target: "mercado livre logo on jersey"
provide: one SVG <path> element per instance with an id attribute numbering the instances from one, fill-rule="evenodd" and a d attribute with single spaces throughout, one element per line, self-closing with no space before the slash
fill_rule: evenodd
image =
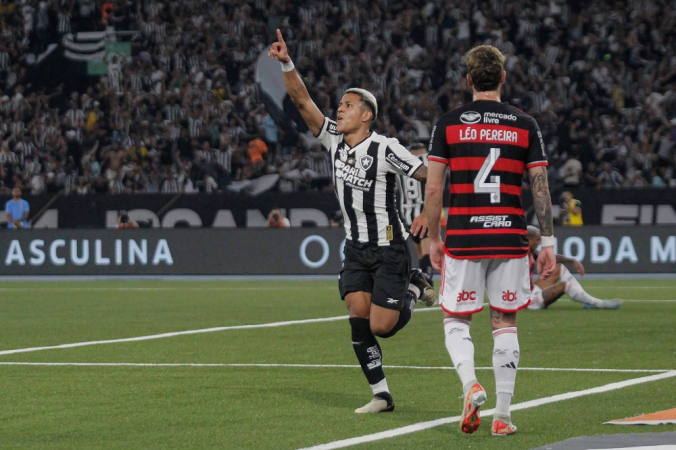
<path id="1" fill-rule="evenodd" d="M 488 123 L 499 124 L 501 120 L 517 121 L 517 117 L 512 114 L 505 114 L 493 112 L 485 112 L 483 118 L 484 123 Z"/>
<path id="2" fill-rule="evenodd" d="M 338 160 L 335 163 L 335 175 L 337 180 L 341 180 L 348 186 L 352 188 L 364 191 L 367 191 L 371 189 L 374 180 L 368 180 L 360 175 L 361 170 L 342 161 Z"/>

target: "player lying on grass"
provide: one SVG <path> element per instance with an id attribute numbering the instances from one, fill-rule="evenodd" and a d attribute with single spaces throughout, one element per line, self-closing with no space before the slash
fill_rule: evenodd
<path id="1" fill-rule="evenodd" d="M 545 280 L 539 278 L 532 282 L 532 290 L 528 309 L 535 310 L 546 308 L 560 298 L 564 293 L 569 295 L 574 300 L 583 304 L 585 308 L 594 309 L 618 309 L 622 303 L 618 300 L 604 300 L 596 298 L 586 292 L 564 264 L 572 264 L 583 277 L 585 273 L 584 266 L 575 259 L 565 257 L 557 254 L 556 259 L 557 264 L 553 274 L 549 279 Z M 534 226 L 527 226 L 530 251 L 530 264 L 532 269 L 537 258 L 537 250 L 541 241 L 540 230 Z"/>

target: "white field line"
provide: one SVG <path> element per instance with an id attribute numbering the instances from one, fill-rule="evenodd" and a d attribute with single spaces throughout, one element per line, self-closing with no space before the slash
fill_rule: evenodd
<path id="1" fill-rule="evenodd" d="M 189 330 L 126 338 L 107 340 L 91 341 L 39 347 L 24 348 L 0 351 L 0 356 L 13 354 L 33 352 L 46 350 L 63 349 L 88 346 L 142 341 L 169 338 L 177 336 L 198 334 L 223 331 L 248 329 L 269 328 L 303 324 L 308 324 L 346 320 L 349 316 L 333 316 L 335 317 L 320 318 L 288 321 L 268 323 L 208 328 L 204 329 Z M 440 311 L 438 306 L 433 308 L 427 308 L 418 310 L 417 312 Z"/>
<path id="2" fill-rule="evenodd" d="M 256 368 L 306 368 L 331 369 L 335 368 L 360 369 L 360 365 L 320 364 L 292 364 L 270 363 L 125 363 L 81 362 L 0 362 L 0 366 L 63 366 L 86 367 L 211 367 Z M 618 369 L 596 368 L 553 368 L 519 367 L 519 371 L 575 372 L 633 373 L 666 373 L 671 369 Z M 455 370 L 450 366 L 416 366 L 384 365 L 384 369 L 437 370 Z M 475 370 L 493 370 L 493 367 L 476 367 Z"/>
<path id="3" fill-rule="evenodd" d="M 578 391 L 574 391 L 515 404 L 511 406 L 511 411 L 527 409 L 562 401 L 569 400 L 589 395 L 603 393 L 635 385 L 676 377 L 676 369 L 665 373 L 612 383 L 597 387 Z M 305 450 L 327 450 L 343 448 L 368 442 L 372 442 L 417 432 L 452 423 L 458 423 L 461 419 L 461 415 L 424 422 L 372 434 L 318 445 L 301 449 Z M 482 417 L 494 415 L 494 408 L 481 412 Z"/>
<path id="4" fill-rule="evenodd" d="M 657 303 L 664 302 L 676 302 L 676 299 L 621 299 L 622 301 L 627 302 L 659 302 Z"/>
<path id="5" fill-rule="evenodd" d="M 195 291 L 244 291 L 267 290 L 279 290 L 279 287 L 267 286 L 183 286 L 179 285 L 173 286 L 141 287 L 116 287 L 112 286 L 108 287 L 84 287 L 80 286 L 66 287 L 0 287 L 0 292 L 60 292 L 83 291 L 101 292 L 110 291 L 136 291 L 149 292 L 156 291 L 160 292 L 180 290 Z M 607 288 L 629 290 L 660 290 L 673 289 L 673 286 L 597 286 L 585 284 L 585 287 L 595 289 Z M 337 290 L 337 286 L 296 286 L 288 289 L 299 290 L 315 289 Z"/>
<path id="6" fill-rule="evenodd" d="M 300 320 L 258 324 L 208 328 L 204 329 L 189 330 L 134 337 L 108 340 L 91 341 L 65 344 L 50 346 L 34 347 L 0 351 L 0 355 L 6 355 L 39 351 L 46 350 L 63 349 L 88 346 L 142 341 L 169 338 L 177 336 L 198 334 L 231 330 L 266 328 L 277 327 L 301 324 L 328 322 L 348 319 L 348 316 L 337 316 L 325 318 Z"/>
<path id="7" fill-rule="evenodd" d="M 645 286 L 623 285 L 596 285 L 589 283 L 584 283 L 584 288 L 600 289 L 605 288 L 609 289 L 613 289 L 644 290 L 660 290 L 673 289 L 673 286 Z"/>
<path id="8" fill-rule="evenodd" d="M 670 302 L 676 302 L 676 299 L 638 299 L 618 298 L 614 298 L 606 300 L 620 300 L 623 302 L 655 302 L 660 303 L 665 302 L 669 303 Z M 580 303 L 568 298 L 563 298 L 564 301 L 572 303 Z"/>
<path id="9" fill-rule="evenodd" d="M 17 287 L 4 287 L 0 288 L 0 292 L 60 292 L 83 291 L 103 292 L 110 291 L 139 291 L 148 292 L 157 291 L 159 292 L 183 290 L 192 291 L 244 291 L 267 290 L 279 290 L 279 287 L 265 286 L 243 286 L 239 287 L 235 286 L 205 286 L 201 287 L 189 286 L 178 286 L 169 287 L 57 287 L 53 288 Z M 319 289 L 332 290 L 338 290 L 337 286 L 328 287 L 298 286 L 290 289 L 294 290 L 306 290 L 310 289 L 315 290 Z"/>

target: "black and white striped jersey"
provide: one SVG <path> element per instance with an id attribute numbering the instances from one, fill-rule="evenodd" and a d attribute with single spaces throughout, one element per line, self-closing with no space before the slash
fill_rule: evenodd
<path id="1" fill-rule="evenodd" d="M 326 117 L 317 138 L 330 153 L 335 191 L 343 213 L 347 239 L 355 242 L 376 244 L 382 246 L 404 242 L 409 235 L 401 221 L 397 210 L 396 187 L 396 175 L 412 176 L 424 163 L 414 156 L 395 139 L 383 136 L 373 132 L 364 140 L 352 148 L 344 140 L 343 134 L 337 131 L 337 123 Z"/>
<path id="2" fill-rule="evenodd" d="M 401 175 L 397 175 L 398 205 L 401 219 L 409 230 L 414 219 L 422 213 L 424 205 L 424 200 L 425 188 L 423 183 L 413 178 Z M 428 162 L 427 154 L 416 157 L 422 161 L 425 166 Z"/>

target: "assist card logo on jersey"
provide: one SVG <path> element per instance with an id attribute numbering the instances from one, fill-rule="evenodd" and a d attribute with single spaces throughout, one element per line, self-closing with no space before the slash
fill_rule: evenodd
<path id="1" fill-rule="evenodd" d="M 482 215 L 478 216 L 472 216 L 470 219 L 470 223 L 479 223 L 483 224 L 483 228 L 490 228 L 509 227 L 512 225 L 512 221 L 506 219 L 510 216 L 506 215 Z"/>
<path id="2" fill-rule="evenodd" d="M 373 157 L 369 155 L 364 155 L 359 160 L 361 168 L 364 170 L 368 170 L 371 166 L 373 162 Z"/>
<path id="3" fill-rule="evenodd" d="M 475 124 L 481 121 L 481 114 L 477 112 L 473 111 L 466 111 L 460 116 L 460 120 L 462 123 L 471 124 Z"/>

